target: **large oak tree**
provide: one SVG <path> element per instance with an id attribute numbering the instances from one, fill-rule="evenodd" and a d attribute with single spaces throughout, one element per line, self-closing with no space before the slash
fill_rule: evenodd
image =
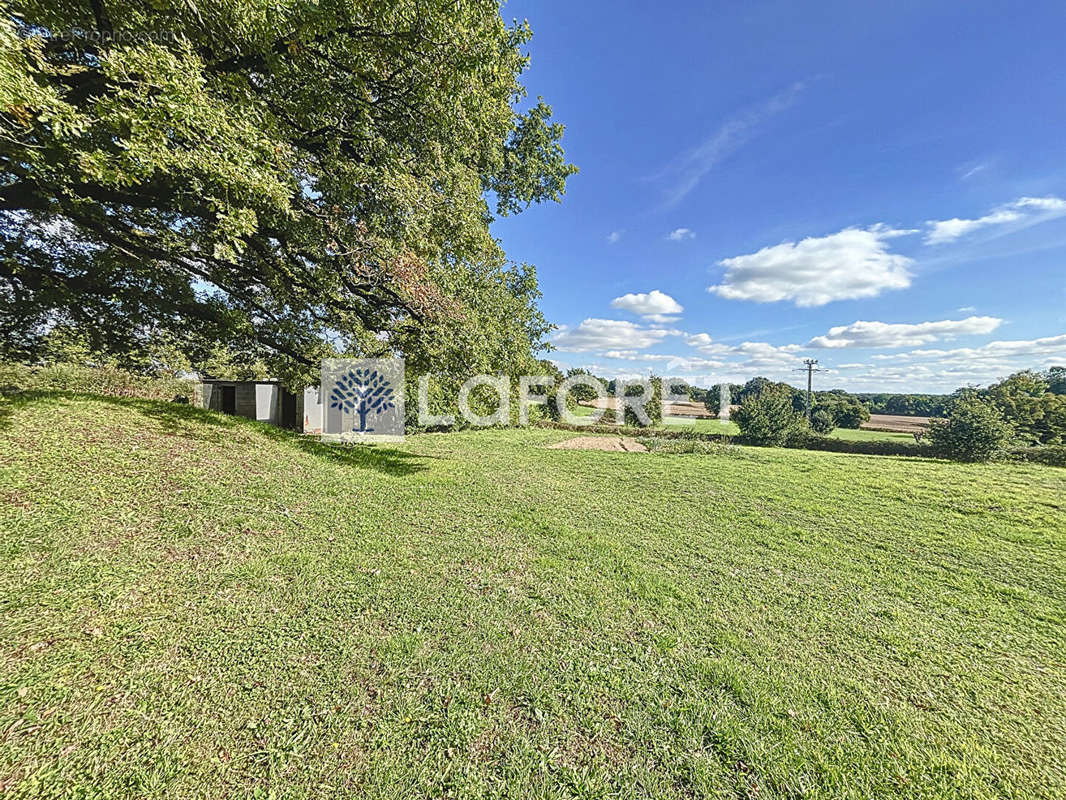
<path id="1" fill-rule="evenodd" d="M 528 103 L 519 79 L 527 64 L 528 25 L 505 23 L 495 0 L 358 1 L 186 0 L 35 0 L 4 8 L 0 42 L 0 356 L 31 358 L 47 330 L 61 323 L 91 334 L 94 346 L 113 353 L 134 352 L 157 336 L 176 336 L 193 346 L 222 342 L 254 352 L 294 382 L 311 375 L 319 357 L 334 352 L 361 354 L 403 353 L 423 367 L 445 372 L 517 369 L 539 345 L 549 328 L 536 308 L 537 286 L 532 268 L 510 266 L 488 230 L 492 215 L 514 214 L 534 202 L 559 199 L 572 172 L 559 144 L 562 133 L 544 102 Z"/>

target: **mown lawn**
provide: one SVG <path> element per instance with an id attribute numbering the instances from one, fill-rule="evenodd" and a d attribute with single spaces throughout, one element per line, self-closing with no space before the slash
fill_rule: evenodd
<path id="1" fill-rule="evenodd" d="M 1054 798 L 1066 793 L 1066 470 L 1031 465 L 987 466 L 785 450 L 728 448 L 707 456 L 545 450 L 571 433 L 541 429 L 416 436 L 398 449 L 333 449 L 236 419 L 162 403 L 38 396 L 0 404 L 0 783 L 7 797 L 593 797 Z"/>

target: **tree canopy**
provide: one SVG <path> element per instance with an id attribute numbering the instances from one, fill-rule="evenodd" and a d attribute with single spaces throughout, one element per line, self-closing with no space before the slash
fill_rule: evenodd
<path id="1" fill-rule="evenodd" d="M 452 2 L 218 0 L 204 4 L 115 0 L 29 1 L 0 20 L 0 348 L 4 357 L 30 358 L 56 323 L 81 329 L 102 351 L 128 353 L 163 333 L 208 349 L 224 342 L 259 353 L 282 376 L 310 375 L 321 356 L 334 353 L 377 355 L 393 350 L 445 372 L 458 366 L 505 371 L 539 347 L 550 328 L 536 308 L 537 288 L 533 268 L 510 265 L 488 228 L 493 216 L 515 214 L 534 202 L 560 199 L 573 168 L 559 145 L 563 131 L 544 102 L 527 103 L 520 77 L 527 65 L 528 24 L 505 24 L 495 0 Z"/>

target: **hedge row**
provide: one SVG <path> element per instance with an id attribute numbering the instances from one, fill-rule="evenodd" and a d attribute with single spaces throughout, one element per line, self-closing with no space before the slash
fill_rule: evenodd
<path id="1" fill-rule="evenodd" d="M 913 442 L 894 440 L 846 440 L 825 436 L 806 436 L 792 439 L 784 446 L 791 449 L 802 449 L 855 454 L 921 457 L 933 457 L 931 447 Z"/>
<path id="2" fill-rule="evenodd" d="M 1066 467 L 1066 445 L 1044 445 L 1010 449 L 1006 455 L 1006 461 L 1038 463 L 1051 466 Z"/>
<path id="3" fill-rule="evenodd" d="M 532 422 L 533 426 L 585 433 L 615 434 L 638 438 L 651 436 L 663 439 L 679 439 L 731 443 L 736 438 L 728 435 L 693 431 L 656 428 L 644 428 L 640 427 L 597 424 L 583 425 L 575 425 L 547 420 Z"/>
<path id="4" fill-rule="evenodd" d="M 65 391 L 121 397 L 129 397 L 154 400 L 172 400 L 177 396 L 192 397 L 194 384 L 186 380 L 138 375 L 110 367 L 89 367 L 61 364 L 42 366 L 31 366 L 14 363 L 0 363 L 0 390 L 8 394 L 23 391 Z"/>
<path id="5" fill-rule="evenodd" d="M 929 444 L 896 440 L 863 440 L 853 441 L 820 436 L 804 436 L 791 441 L 784 446 L 788 448 L 853 454 L 936 458 Z M 703 441 L 708 442 L 746 444 L 742 438 L 721 434 L 669 429 L 650 429 L 609 425 L 595 425 L 579 426 L 558 422 L 542 421 L 534 424 L 542 427 L 586 433 L 618 434 L 639 438 L 648 438 Z M 1066 466 L 1066 446 L 1056 446 L 1047 445 L 1011 449 L 1005 454 L 1004 461 L 1038 463 L 1053 466 Z"/>

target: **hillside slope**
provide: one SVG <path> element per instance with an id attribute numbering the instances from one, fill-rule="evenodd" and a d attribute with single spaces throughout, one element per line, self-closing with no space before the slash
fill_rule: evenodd
<path id="1" fill-rule="evenodd" d="M 1035 466 L 983 466 L 779 450 L 724 449 L 717 455 L 632 454 L 545 449 L 570 434 L 553 431 L 490 431 L 410 437 L 402 448 L 336 450 L 245 421 L 164 403 L 41 395 L 0 402 L 0 784 L 9 796 L 325 796 L 406 798 L 456 796 L 1049 797 L 1066 795 L 1066 470 Z"/>

